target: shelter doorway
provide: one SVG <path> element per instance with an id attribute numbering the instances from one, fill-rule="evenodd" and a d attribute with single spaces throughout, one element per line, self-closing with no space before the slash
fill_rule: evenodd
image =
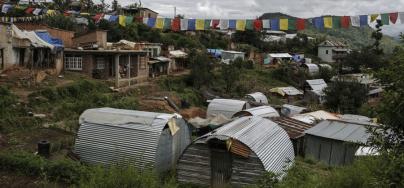
<path id="1" fill-rule="evenodd" d="M 232 156 L 230 152 L 228 152 L 225 141 L 223 141 L 216 139 L 212 139 L 214 140 L 209 141 L 209 143 L 211 151 L 211 184 L 213 188 L 217 188 L 230 187 L 230 181 L 232 173 Z"/>

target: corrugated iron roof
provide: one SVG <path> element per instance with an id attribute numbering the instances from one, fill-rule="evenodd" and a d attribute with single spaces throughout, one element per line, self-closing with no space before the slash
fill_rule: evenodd
<path id="1" fill-rule="evenodd" d="M 270 91 L 270 92 L 277 93 L 283 96 L 287 95 L 292 96 L 299 95 L 303 95 L 303 92 L 300 91 L 294 87 L 290 87 L 292 86 L 288 87 L 284 87 L 272 88 Z"/>
<path id="2" fill-rule="evenodd" d="M 307 123 L 312 124 L 316 122 L 316 121 L 327 120 L 331 119 L 332 120 L 336 120 L 341 119 L 335 115 L 325 111 L 321 110 L 317 111 L 303 114 L 299 114 L 292 117 L 294 119 Z"/>
<path id="3" fill-rule="evenodd" d="M 176 58 L 182 58 L 187 56 L 188 54 L 180 50 L 174 50 L 176 51 L 171 51 L 168 53 L 172 56 Z"/>
<path id="4" fill-rule="evenodd" d="M 215 116 L 221 114 L 230 119 L 234 116 L 233 115 L 239 112 L 248 108 L 246 101 L 237 100 L 227 99 L 214 99 L 209 103 L 207 111 L 207 116 L 210 117 Z"/>
<path id="5" fill-rule="evenodd" d="M 288 53 L 271 53 L 267 55 L 270 57 L 275 58 L 292 58 L 292 56 Z"/>
<path id="6" fill-rule="evenodd" d="M 326 87 L 327 89 L 327 83 L 322 79 L 316 79 L 314 80 L 306 80 L 306 81 L 313 91 L 323 91 Z"/>
<path id="7" fill-rule="evenodd" d="M 300 137 L 304 135 L 304 131 L 305 131 L 313 127 L 313 125 L 308 124 L 288 117 L 274 117 L 276 118 L 271 118 L 271 120 L 278 124 L 281 127 L 286 131 L 291 139 L 295 139 Z"/>
<path id="8" fill-rule="evenodd" d="M 336 41 L 327 40 L 325 41 L 318 46 L 320 47 L 347 47 L 347 45 L 342 42 Z"/>
<path id="9" fill-rule="evenodd" d="M 304 132 L 307 134 L 332 139 L 350 142 L 361 143 L 365 144 L 370 136 L 370 133 L 368 133 L 366 126 L 372 126 L 370 125 L 346 121 L 336 120 L 325 120 Z"/>
<path id="10" fill-rule="evenodd" d="M 310 63 L 307 63 L 303 64 L 305 67 L 307 67 L 308 71 L 310 75 L 314 75 L 318 73 L 319 73 L 319 66 L 315 64 Z"/>
<path id="11" fill-rule="evenodd" d="M 254 93 L 253 93 L 246 95 L 247 98 L 250 97 L 254 99 L 256 103 L 257 102 L 265 104 L 268 104 L 268 100 L 266 96 L 262 93 L 260 92 L 256 92 Z"/>
<path id="12" fill-rule="evenodd" d="M 261 106 L 259 107 L 251 108 L 240 112 L 235 114 L 235 116 L 239 117 L 240 114 L 241 116 L 247 114 L 253 116 L 257 116 L 265 118 L 275 117 L 279 117 L 280 116 L 279 114 L 273 107 L 269 106 Z"/>

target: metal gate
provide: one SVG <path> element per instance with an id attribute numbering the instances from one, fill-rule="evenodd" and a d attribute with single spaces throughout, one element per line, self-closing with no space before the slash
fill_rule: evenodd
<path id="1" fill-rule="evenodd" d="M 211 152 L 211 184 L 213 188 L 218 188 L 229 187 L 229 183 L 231 178 L 232 170 L 232 157 L 231 153 L 226 150 L 222 149 L 213 149 L 212 147 Z"/>

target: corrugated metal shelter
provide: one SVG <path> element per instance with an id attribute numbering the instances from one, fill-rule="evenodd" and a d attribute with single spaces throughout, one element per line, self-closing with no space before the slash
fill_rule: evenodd
<path id="1" fill-rule="evenodd" d="M 236 113 L 249 108 L 249 104 L 245 101 L 236 100 L 228 99 L 214 99 L 209 103 L 207 111 L 207 117 L 213 117 L 218 115 L 221 114 L 227 118 L 231 119 L 235 113 Z"/>
<path id="2" fill-rule="evenodd" d="M 252 116 L 257 116 L 265 118 L 277 117 L 281 117 L 280 116 L 277 110 L 270 106 L 262 106 L 258 107 L 252 108 L 245 110 L 241 111 L 235 114 L 234 117 Z"/>
<path id="3" fill-rule="evenodd" d="M 187 124 L 179 115 L 116 109 L 111 108 L 88 109 L 79 117 L 80 128 L 75 143 L 74 151 L 80 158 L 84 162 L 92 164 L 106 164 L 121 163 L 125 164 L 129 162 L 134 163 L 137 167 L 142 168 L 146 165 L 151 165 L 159 172 L 168 170 L 175 166 L 176 161 L 183 151 L 191 142 L 191 134 Z"/>
<path id="4" fill-rule="evenodd" d="M 336 120 L 341 119 L 334 114 L 321 110 L 317 111 L 303 114 L 299 114 L 294 116 L 292 116 L 292 118 L 309 124 L 315 124 L 320 121 L 325 120 Z"/>
<path id="5" fill-rule="evenodd" d="M 300 91 L 294 87 L 290 87 L 292 86 L 288 87 L 283 87 L 273 88 L 269 91 L 271 92 L 274 93 L 277 93 L 282 96 L 286 96 L 284 95 L 290 96 L 303 95 L 303 92 Z"/>
<path id="6" fill-rule="evenodd" d="M 304 85 L 305 91 L 305 99 L 315 101 L 319 103 L 324 103 L 325 101 L 325 95 L 324 91 L 328 86 L 326 82 L 322 79 L 316 79 L 314 80 L 306 80 L 305 87 Z"/>
<path id="7" fill-rule="evenodd" d="M 252 101 L 255 102 L 264 104 L 268 104 L 268 99 L 263 93 L 259 92 L 255 92 L 255 93 L 248 94 L 244 97 L 247 98 L 247 99 Z"/>
<path id="8" fill-rule="evenodd" d="M 353 162 L 355 154 L 358 149 L 360 145 L 366 144 L 367 141 L 371 134 L 367 132 L 367 127 L 373 125 L 346 121 L 336 120 L 324 120 L 315 126 L 305 131 L 305 153 L 306 157 L 312 157 L 325 163 L 332 166 L 349 164 Z"/>
<path id="9" fill-rule="evenodd" d="M 294 162 L 294 156 L 293 147 L 286 132 L 275 123 L 268 119 L 254 116 L 240 118 L 221 127 L 199 138 L 184 151 L 177 164 L 177 177 L 179 182 L 215 187 L 222 187 L 227 186 L 240 187 L 253 184 L 267 171 L 277 173 L 283 176 L 285 172 Z"/>
<path id="10" fill-rule="evenodd" d="M 306 63 L 301 65 L 307 69 L 307 73 L 309 73 L 309 75 L 315 75 L 319 73 L 319 69 L 320 70 L 318 65 L 309 63 Z"/>
<path id="11" fill-rule="evenodd" d="M 293 115 L 299 114 L 307 110 L 307 108 L 296 106 L 287 104 L 283 104 L 285 105 L 282 105 L 281 112 L 282 115 L 288 117 L 295 116 Z"/>

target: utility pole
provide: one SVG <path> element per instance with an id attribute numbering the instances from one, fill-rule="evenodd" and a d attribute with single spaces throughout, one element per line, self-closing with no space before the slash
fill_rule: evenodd
<path id="1" fill-rule="evenodd" d="M 176 6 L 174 6 L 174 17 L 172 18 L 176 18 L 177 14 L 176 13 Z"/>

